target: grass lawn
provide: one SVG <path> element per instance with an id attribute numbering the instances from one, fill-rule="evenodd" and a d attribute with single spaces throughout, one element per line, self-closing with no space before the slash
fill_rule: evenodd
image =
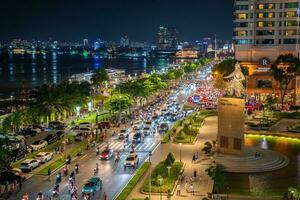
<path id="1" fill-rule="evenodd" d="M 187 135 L 183 138 L 177 138 L 177 136 L 174 140 L 174 143 L 183 143 L 184 144 L 193 143 L 193 142 L 195 139 L 197 135 Z"/>
<path id="2" fill-rule="evenodd" d="M 150 167 L 150 163 L 148 162 L 144 162 L 142 166 L 136 171 L 132 178 L 128 183 L 126 186 L 118 196 L 116 199 L 117 200 L 126 200 L 126 199 L 135 186 L 149 168 Z"/>
<path id="3" fill-rule="evenodd" d="M 170 170 L 170 176 L 168 179 L 168 170 L 166 166 L 165 165 L 164 161 L 162 161 L 155 167 L 151 174 L 151 192 L 158 193 L 162 192 L 163 193 L 167 193 L 169 189 L 172 191 L 178 178 L 180 174 L 180 172 L 183 166 L 183 162 L 175 161 L 172 166 Z M 145 181 L 141 189 L 145 192 L 149 192 L 149 176 Z M 161 186 L 159 186 L 159 182 L 157 179 L 158 175 L 159 175 L 163 178 Z"/>
<path id="4" fill-rule="evenodd" d="M 65 158 L 66 157 L 62 156 L 56 160 L 47 166 L 46 166 L 36 173 L 42 175 L 47 175 L 48 169 L 49 168 L 50 168 L 52 172 L 58 168 L 64 165 L 65 161 Z M 87 144 L 87 141 L 83 141 L 81 142 L 80 142 L 71 148 L 67 149 L 67 151 L 66 155 L 70 155 L 73 159 L 77 156 L 77 153 L 84 150 Z"/>
<path id="5" fill-rule="evenodd" d="M 170 135 L 172 136 L 174 132 L 174 130 L 176 130 L 180 125 L 181 120 L 177 120 L 174 124 L 172 128 L 165 134 L 161 140 L 161 143 L 165 144 L 166 143 L 169 141 L 169 135 Z"/>
<path id="6" fill-rule="evenodd" d="M 94 113 L 90 113 L 92 114 L 89 114 L 85 116 L 84 117 L 74 121 L 77 124 L 84 122 L 87 122 L 96 123 L 96 115 L 98 114 Z M 98 117 L 99 122 L 105 120 L 103 119 L 107 119 L 109 117 L 109 113 L 106 113 Z"/>

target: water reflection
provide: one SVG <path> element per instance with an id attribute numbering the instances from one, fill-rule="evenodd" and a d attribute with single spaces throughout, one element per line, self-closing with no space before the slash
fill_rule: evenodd
<path id="1" fill-rule="evenodd" d="M 247 193 L 257 196 L 271 195 L 282 196 L 284 192 L 286 192 L 288 187 L 300 187 L 300 140 L 290 139 L 277 137 L 267 136 L 259 136 L 247 135 L 245 138 L 245 146 L 256 147 L 273 150 L 281 153 L 287 156 L 290 160 L 290 164 L 284 168 L 274 171 L 265 173 L 247 174 L 243 174 L 227 173 L 227 179 L 230 186 L 230 193 L 236 193 L 240 192 Z"/>

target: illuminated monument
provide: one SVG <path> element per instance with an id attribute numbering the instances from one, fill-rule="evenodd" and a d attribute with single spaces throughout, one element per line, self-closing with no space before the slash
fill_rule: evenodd
<path id="1" fill-rule="evenodd" d="M 245 78 L 238 63 L 235 66 L 235 70 L 229 75 L 223 78 L 228 79 L 228 86 L 227 97 L 220 98 L 218 104 L 218 134 L 217 139 L 218 141 L 216 159 L 216 163 L 221 166 L 223 171 L 238 173 L 252 173 L 270 171 L 276 170 L 284 167 L 288 165 L 289 159 L 285 156 L 277 152 L 269 150 L 254 147 L 250 148 L 244 146 L 244 108 L 245 102 L 243 98 L 244 89 L 243 82 Z"/>
<path id="2" fill-rule="evenodd" d="M 233 72 L 224 78 L 229 80 L 227 93 L 229 97 L 224 97 L 219 99 L 218 106 L 218 152 L 222 153 L 243 155 L 244 146 L 244 108 L 245 102 L 243 98 L 244 87 L 242 82 L 245 78 L 242 72 L 239 64 L 237 63 Z"/>

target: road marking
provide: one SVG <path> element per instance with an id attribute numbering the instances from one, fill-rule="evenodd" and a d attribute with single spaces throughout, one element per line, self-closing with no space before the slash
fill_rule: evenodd
<path id="1" fill-rule="evenodd" d="M 85 155 L 80 158 L 80 160 L 81 160 L 85 158 L 88 154 Z"/>

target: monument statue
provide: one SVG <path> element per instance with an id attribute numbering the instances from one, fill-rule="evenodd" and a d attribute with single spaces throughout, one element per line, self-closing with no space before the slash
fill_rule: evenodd
<path id="1" fill-rule="evenodd" d="M 228 94 L 237 97 L 242 97 L 242 93 L 243 94 L 245 89 L 243 85 L 243 81 L 245 80 L 245 76 L 243 74 L 241 70 L 241 68 L 238 62 L 235 65 L 235 69 L 232 73 L 225 77 L 223 78 L 229 80 L 227 91 L 228 89 Z"/>

